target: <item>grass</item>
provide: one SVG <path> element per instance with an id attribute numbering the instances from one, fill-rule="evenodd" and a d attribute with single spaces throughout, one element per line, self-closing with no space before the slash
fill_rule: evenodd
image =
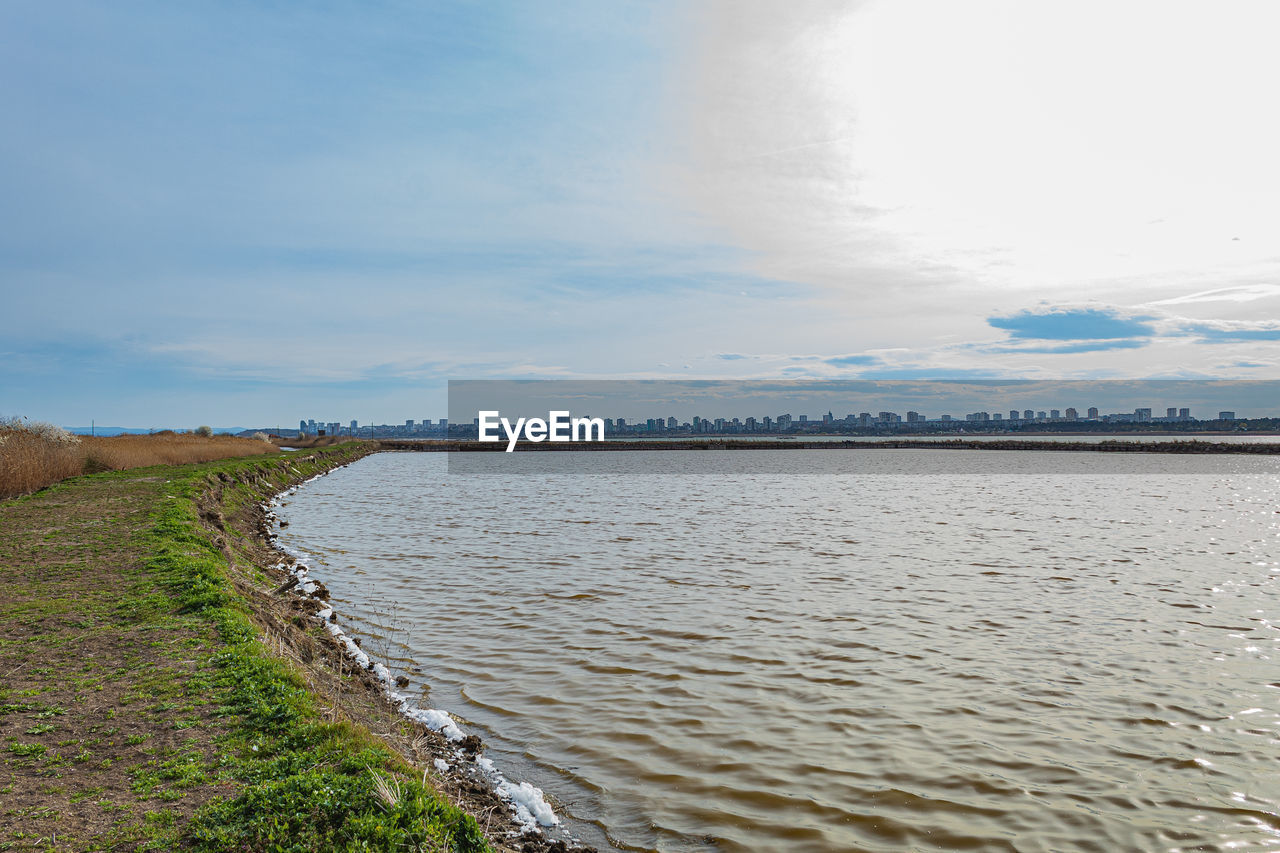
<path id="1" fill-rule="evenodd" d="M 73 480 L 0 506 L 0 671 L 9 674 L 0 685 L 0 783 L 7 783 L 0 823 L 0 849 L 44 848 L 55 831 L 60 849 L 189 849 L 201 851 L 415 850 L 478 853 L 491 850 L 474 818 L 444 800 L 424 776 L 358 723 L 326 711 L 298 667 L 270 652 L 246 592 L 231 579 L 234 543 L 221 533 L 222 513 L 253 505 L 273 491 L 367 452 L 350 443 L 301 456 L 225 460 L 204 464 L 110 472 Z"/>
<path id="2" fill-rule="evenodd" d="M 18 419 L 0 419 L 0 499 L 28 494 L 68 478 L 83 474 L 161 465 L 175 465 L 273 453 L 276 446 L 264 441 L 227 435 L 205 435 L 167 431 L 150 435 L 124 435 L 109 437 L 75 436 L 49 424 L 28 422 Z"/>

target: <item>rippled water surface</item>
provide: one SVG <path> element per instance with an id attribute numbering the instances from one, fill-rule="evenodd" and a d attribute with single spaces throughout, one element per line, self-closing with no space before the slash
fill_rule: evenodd
<path id="1" fill-rule="evenodd" d="M 494 454 L 492 474 L 449 474 L 441 453 L 378 454 L 307 485 L 283 507 L 288 544 L 315 555 L 313 574 L 329 584 L 344 620 L 372 646 L 390 648 L 432 707 L 449 709 L 480 734 L 507 777 L 534 782 L 557 799 L 577 835 L 604 848 L 671 851 L 1038 850 L 1278 850 L 1280 839 L 1278 459 L 1021 452 L 795 450 L 676 454 L 650 451 L 609 454 L 598 473 L 509 473 Z M 698 459 L 700 474 L 647 474 L 655 458 Z"/>

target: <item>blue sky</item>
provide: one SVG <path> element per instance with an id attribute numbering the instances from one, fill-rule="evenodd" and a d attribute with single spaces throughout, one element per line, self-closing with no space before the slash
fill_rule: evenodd
<path id="1" fill-rule="evenodd" d="M 1280 138 L 1265 100 L 1275 52 L 1245 49 L 1276 21 L 1268 5 L 1243 3 L 1220 15 L 1166 12 L 1166 36 L 1136 61 L 1121 37 L 1146 25 L 1142 14 L 1110 16 L 1116 34 L 1097 35 L 1103 5 L 1045 4 L 1036 13 L 993 1 L 980 14 L 943 3 L 811 2 L 218 4 L 10 2 L 0 12 L 0 109 L 0 411 L 70 424 L 274 426 L 304 417 L 390 421 L 443 415 L 447 378 L 1227 377 L 1274 378 L 1280 354 L 1280 248 L 1273 233 L 1280 176 L 1271 154 Z M 1089 72 L 1066 73 L 1067 58 L 1086 47 L 1097 59 Z M 1178 59 L 1194 46 L 1214 61 L 1188 71 Z M 1214 132 L 1165 133 L 1189 115 Z"/>

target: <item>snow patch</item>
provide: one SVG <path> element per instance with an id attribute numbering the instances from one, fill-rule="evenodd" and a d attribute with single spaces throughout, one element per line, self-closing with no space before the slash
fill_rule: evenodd
<path id="1" fill-rule="evenodd" d="M 513 783 L 503 779 L 498 784 L 498 794 L 515 806 L 516 819 L 525 827 L 525 831 L 536 830 L 538 825 L 546 827 L 557 825 L 561 822 L 545 799 L 541 790 L 527 782 Z"/>

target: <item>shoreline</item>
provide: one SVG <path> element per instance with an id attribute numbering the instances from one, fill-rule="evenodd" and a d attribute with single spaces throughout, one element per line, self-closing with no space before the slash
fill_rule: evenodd
<path id="1" fill-rule="evenodd" d="M 427 750 L 433 770 L 449 788 L 467 792 L 469 810 L 477 810 L 476 798 L 485 799 L 477 786 L 487 786 L 491 796 L 482 806 L 490 814 L 496 805 L 508 808 L 507 835 L 519 841 L 521 853 L 547 850 L 580 853 L 595 853 L 595 849 L 585 845 L 569 833 L 542 790 L 526 782 L 511 782 L 483 753 L 483 742 L 477 735 L 464 733 L 449 711 L 422 707 L 396 688 L 404 686 L 384 663 L 375 658 L 341 627 L 324 581 L 311 575 L 311 554 L 284 546 L 277 531 L 281 529 L 276 511 L 283 499 L 296 493 L 301 487 L 352 463 L 340 464 L 284 489 L 257 505 L 262 514 L 258 529 L 259 538 L 281 558 L 270 568 L 287 574 L 287 592 L 296 596 L 339 647 L 348 662 L 374 676 L 380 696 L 396 714 L 429 730 L 436 738 Z"/>

